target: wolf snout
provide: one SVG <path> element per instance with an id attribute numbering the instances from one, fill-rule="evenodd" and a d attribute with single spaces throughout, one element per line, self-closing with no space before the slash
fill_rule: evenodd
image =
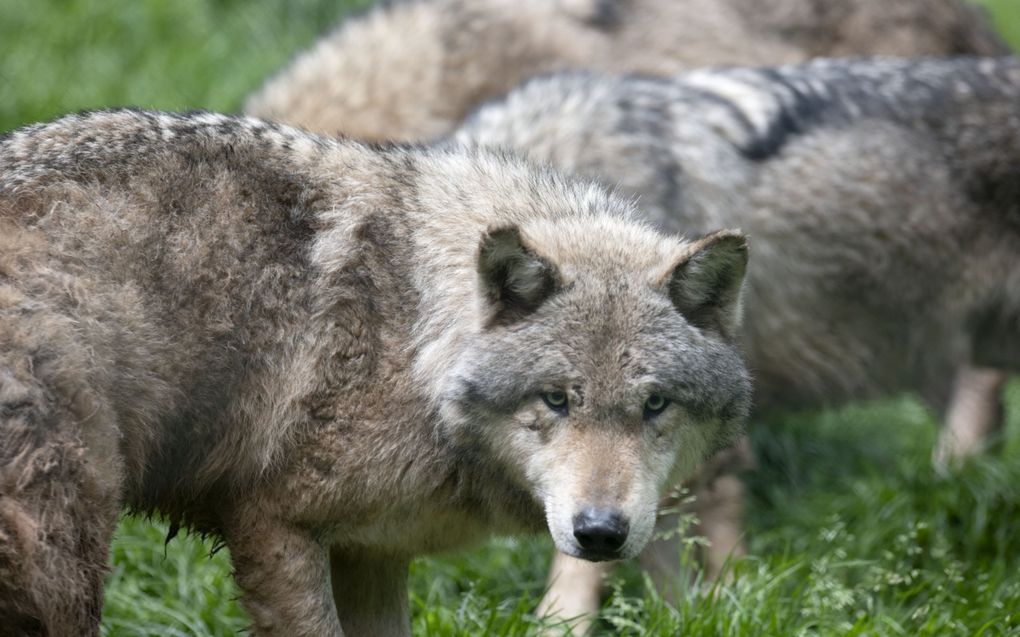
<path id="1" fill-rule="evenodd" d="M 629 530 L 629 522 L 619 510 L 589 507 L 573 517 L 573 534 L 581 550 L 581 558 L 596 561 L 617 559 L 627 539 Z"/>

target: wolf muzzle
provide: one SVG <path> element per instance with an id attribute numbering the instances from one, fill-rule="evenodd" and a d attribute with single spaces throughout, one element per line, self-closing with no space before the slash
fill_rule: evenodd
<path id="1" fill-rule="evenodd" d="M 622 548 L 626 541 L 629 530 L 629 522 L 619 510 L 589 507 L 573 517 L 573 534 L 582 550 L 582 557 L 587 560 L 598 561 L 618 559 Z"/>

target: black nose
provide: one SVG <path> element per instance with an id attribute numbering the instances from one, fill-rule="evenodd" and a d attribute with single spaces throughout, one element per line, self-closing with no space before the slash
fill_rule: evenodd
<path id="1" fill-rule="evenodd" d="M 629 523 L 617 509 L 604 509 L 589 507 L 573 517 L 574 536 L 582 549 L 594 557 L 611 558 L 618 553 L 625 543 L 629 529 Z"/>

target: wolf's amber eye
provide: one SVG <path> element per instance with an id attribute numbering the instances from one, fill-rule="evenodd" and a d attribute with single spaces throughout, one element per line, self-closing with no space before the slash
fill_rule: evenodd
<path id="1" fill-rule="evenodd" d="M 566 393 L 555 389 L 554 391 L 542 393 L 541 397 L 547 406 L 552 410 L 565 415 L 568 411 L 568 401 Z"/>
<path id="2" fill-rule="evenodd" d="M 657 394 L 651 394 L 645 402 L 644 407 L 644 414 L 643 416 L 646 420 L 654 417 L 663 412 L 669 404 L 669 400 Z"/>

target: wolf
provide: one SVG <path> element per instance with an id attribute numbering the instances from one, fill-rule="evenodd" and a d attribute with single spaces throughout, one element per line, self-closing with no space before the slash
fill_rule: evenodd
<path id="1" fill-rule="evenodd" d="M 756 255 L 747 272 L 746 319 L 741 335 L 756 382 L 755 417 L 774 410 L 807 407 L 910 390 L 917 392 L 937 411 L 946 412 L 955 369 L 962 363 L 1018 369 L 1020 357 L 1020 58 L 824 60 L 800 66 L 700 70 L 668 79 L 571 73 L 533 80 L 501 101 L 482 107 L 452 138 L 461 147 L 507 149 L 573 174 L 597 178 L 635 197 L 647 218 L 666 233 L 700 232 L 711 227 L 741 227 L 756 243 Z M 544 609 L 558 605 L 563 616 L 579 616 L 596 611 L 599 570 L 558 558 Z M 730 545 L 716 548 L 715 571 L 740 533 L 740 486 L 731 476 L 708 490 L 707 518 L 722 525 Z M 658 545 L 646 556 L 660 575 L 654 557 L 666 547 Z"/>
<path id="2" fill-rule="evenodd" d="M 712 65 L 789 64 L 820 56 L 867 55 L 1006 55 L 1009 51 L 977 8 L 962 0 L 612 0 L 406 0 L 381 3 L 348 20 L 297 57 L 246 100 L 246 114 L 285 122 L 325 134 L 341 134 L 368 141 L 425 141 L 450 133 L 469 112 L 486 100 L 503 95 L 524 80 L 540 74 L 572 69 L 665 75 Z"/>
<path id="3" fill-rule="evenodd" d="M 481 151 L 373 147 L 326 138 L 247 117 L 120 110 L 76 115 L 18 130 L 0 141 L 0 622 L 18 634 L 97 635 L 108 544 L 120 510 L 164 514 L 178 527 L 221 537 L 228 549 L 255 635 L 409 635 L 406 576 L 410 558 L 478 541 L 489 533 L 549 530 L 559 550 L 591 561 L 635 556 L 652 535 L 660 490 L 737 434 L 750 402 L 750 380 L 737 341 L 747 248 L 742 234 L 723 230 L 691 242 L 664 236 L 636 219 L 630 203 L 590 183 L 569 181 L 515 159 Z"/>

